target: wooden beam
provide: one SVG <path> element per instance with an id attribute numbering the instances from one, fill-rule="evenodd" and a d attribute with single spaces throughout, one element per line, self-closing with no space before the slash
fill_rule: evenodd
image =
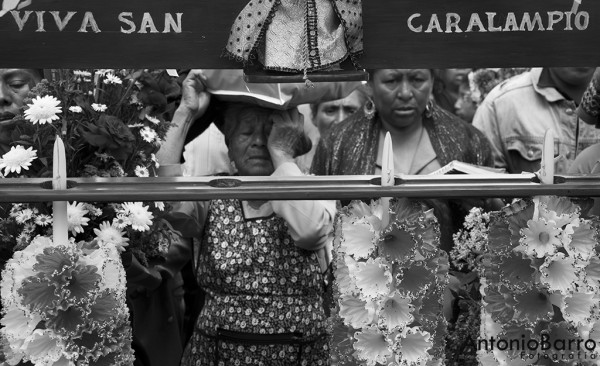
<path id="1" fill-rule="evenodd" d="M 586 0 L 363 0 L 364 55 L 358 61 L 366 69 L 401 67 L 509 67 L 525 66 L 587 66 L 600 64 L 600 50 L 596 45 L 600 35 L 600 1 Z M 0 37 L 2 44 L 0 67 L 47 68 L 214 68 L 225 69 L 243 67 L 240 63 L 221 57 L 234 19 L 246 4 L 248 0 L 127 0 L 32 0 L 31 4 L 0 16 Z"/>

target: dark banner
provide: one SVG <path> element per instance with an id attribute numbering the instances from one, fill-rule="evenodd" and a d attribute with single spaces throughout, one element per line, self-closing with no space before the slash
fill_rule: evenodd
<path id="1" fill-rule="evenodd" d="M 595 66 L 600 64 L 600 49 L 596 46 L 600 40 L 600 1 L 583 0 L 432 0 L 369 0 L 363 2 L 363 10 L 365 54 L 361 62 L 370 68 L 405 67 L 508 67 L 531 66 Z"/>
<path id="2" fill-rule="evenodd" d="M 363 0 L 364 55 L 359 59 L 362 66 L 368 68 L 403 67 L 462 67 L 571 66 L 600 64 L 600 50 L 597 46 L 600 33 L 600 2 L 587 0 Z M 249 0 L 161 0 L 3 0 L 0 15 L 0 67 L 82 68 L 86 67 L 239 68 L 241 64 L 221 55 L 229 37 L 232 24 Z"/>

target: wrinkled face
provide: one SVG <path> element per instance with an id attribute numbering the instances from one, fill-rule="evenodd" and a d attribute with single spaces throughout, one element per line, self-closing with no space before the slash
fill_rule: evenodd
<path id="1" fill-rule="evenodd" d="M 580 86 L 587 85 L 591 80 L 591 78 L 596 68 L 594 67 L 557 67 L 553 68 L 550 68 L 550 72 L 552 73 L 555 78 L 557 78 L 566 84 L 573 86 Z"/>
<path id="2" fill-rule="evenodd" d="M 373 76 L 372 81 L 370 81 L 373 93 L 373 100 L 376 108 L 382 121 L 387 128 L 402 128 L 407 127 L 422 120 L 422 115 L 431 96 L 433 85 L 433 77 L 429 69 L 385 69 L 376 71 Z"/>
<path id="3" fill-rule="evenodd" d="M 267 144 L 269 135 L 272 127 L 272 112 L 270 109 L 249 105 L 237 105 L 226 113 L 226 123 L 235 123 L 230 132 L 228 138 L 229 157 L 234 162 L 239 174 L 243 176 L 266 176 L 273 173 L 274 168 L 268 148 Z"/>
<path id="4" fill-rule="evenodd" d="M 29 91 L 40 79 L 35 71 L 27 69 L 0 69 L 0 122 L 11 119 L 19 112 L 19 108 L 23 105 L 23 101 Z"/>
<path id="5" fill-rule="evenodd" d="M 361 108 L 364 101 L 359 92 L 355 91 L 343 99 L 320 103 L 318 106 L 313 122 L 317 127 L 321 136 L 324 136 L 332 126 L 334 124 L 341 122 Z"/>

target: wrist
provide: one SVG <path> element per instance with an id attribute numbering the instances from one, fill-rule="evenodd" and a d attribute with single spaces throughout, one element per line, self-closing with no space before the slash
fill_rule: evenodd
<path id="1" fill-rule="evenodd" d="M 292 162 L 294 162 L 294 158 L 289 154 L 282 152 L 277 152 L 273 153 L 272 151 L 271 156 L 271 157 L 273 164 L 275 170 L 285 163 Z"/>

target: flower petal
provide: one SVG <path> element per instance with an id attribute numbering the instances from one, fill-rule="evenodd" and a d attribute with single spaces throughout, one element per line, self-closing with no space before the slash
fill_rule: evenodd
<path id="1" fill-rule="evenodd" d="M 394 350 L 396 354 L 395 358 L 398 363 L 410 365 L 415 365 L 426 360 L 430 357 L 427 351 L 432 348 L 433 344 L 430 339 L 430 333 L 421 330 L 417 327 L 408 327 L 401 332 L 401 334 L 396 337 L 396 342 Z"/>
<path id="2" fill-rule="evenodd" d="M 352 256 L 356 259 L 363 259 L 369 257 L 372 252 L 375 248 L 374 243 L 375 233 L 371 224 L 365 220 L 358 220 L 354 221 L 349 218 L 343 218 L 342 223 L 342 239 L 340 243 L 340 250 Z"/>
<path id="3" fill-rule="evenodd" d="M 562 253 L 556 253 L 555 255 L 548 257 L 540 267 L 540 274 L 541 272 L 540 282 L 547 285 L 550 291 L 559 291 L 564 294 L 565 294 L 575 289 L 575 283 L 578 279 L 578 274 L 580 270 L 574 264 L 575 261 L 573 257 L 567 257 Z"/>
<path id="4" fill-rule="evenodd" d="M 358 329 L 371 324 L 374 322 L 376 317 L 373 304 L 351 295 L 344 295 L 338 300 L 339 304 L 339 314 L 343 319 L 345 324 Z"/>
<path id="5" fill-rule="evenodd" d="M 366 366 L 375 366 L 376 363 L 384 364 L 388 358 L 392 356 L 391 346 L 388 341 L 387 338 L 374 327 L 369 327 L 355 333 L 354 338 L 355 336 L 356 341 L 354 345 L 358 359 L 366 362 Z"/>
<path id="6" fill-rule="evenodd" d="M 380 308 L 378 312 L 380 318 L 379 321 L 380 326 L 384 326 L 388 332 L 404 329 L 403 328 L 414 320 L 414 316 L 411 314 L 414 309 L 410 299 L 401 295 L 400 293 L 396 292 L 392 295 L 382 300 Z"/>
<path id="7" fill-rule="evenodd" d="M 371 300 L 389 293 L 392 282 L 391 274 L 388 266 L 380 257 L 375 259 L 368 259 L 367 262 L 362 262 L 358 263 L 358 270 L 356 274 L 356 284 L 359 289 L 366 300 Z"/>

